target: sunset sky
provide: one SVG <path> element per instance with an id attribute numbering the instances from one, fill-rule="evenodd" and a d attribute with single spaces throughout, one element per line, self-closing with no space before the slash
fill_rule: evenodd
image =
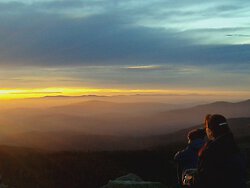
<path id="1" fill-rule="evenodd" d="M 76 95 L 157 94 L 188 94 L 212 94 L 219 93 L 227 95 L 238 95 L 244 98 L 250 98 L 250 0 L 212 0 L 208 1 L 184 0 L 84 0 L 1 0 L 0 5 L 0 80 L 0 99 L 39 97 L 50 95 Z"/>

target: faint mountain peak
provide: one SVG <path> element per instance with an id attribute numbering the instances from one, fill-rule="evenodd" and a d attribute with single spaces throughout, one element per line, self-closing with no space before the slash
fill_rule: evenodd
<path id="1" fill-rule="evenodd" d="M 250 104 L 250 99 L 249 99 L 242 101 L 238 102 L 238 104 L 244 104 L 242 103 L 249 104 Z"/>
<path id="2" fill-rule="evenodd" d="M 54 96 L 48 96 L 40 97 L 45 99 L 48 98 L 83 98 L 94 97 L 98 98 L 101 97 L 107 97 L 109 96 L 101 95 L 87 95 L 73 96 L 61 95 L 58 95 Z"/>
<path id="3" fill-rule="evenodd" d="M 90 101 L 86 101 L 82 103 L 89 104 L 117 104 L 117 102 L 113 102 L 100 100 L 88 100 Z"/>
<path id="4" fill-rule="evenodd" d="M 223 101 L 215 101 L 217 102 L 210 103 L 210 106 L 211 105 L 216 106 L 229 105 L 234 103 Z M 209 105 L 209 104 L 208 104 L 208 105 Z"/>
<path id="5" fill-rule="evenodd" d="M 210 104 L 233 104 L 231 102 L 223 101 L 216 101 L 212 103 Z"/>

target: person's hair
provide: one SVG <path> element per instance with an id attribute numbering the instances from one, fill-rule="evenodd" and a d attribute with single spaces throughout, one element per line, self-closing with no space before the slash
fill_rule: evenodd
<path id="1" fill-rule="evenodd" d="M 189 130 L 187 137 L 190 141 L 192 141 L 196 139 L 204 139 L 204 138 L 206 134 L 204 129 L 194 129 L 190 131 Z"/>
<path id="2" fill-rule="evenodd" d="M 219 114 L 213 114 L 215 115 L 210 115 L 207 120 L 208 124 L 208 128 L 212 131 L 213 135 L 215 138 L 224 134 L 228 132 L 230 132 L 230 127 L 229 129 L 228 123 L 225 117 Z"/>
<path id="3" fill-rule="evenodd" d="M 207 120 L 208 123 L 212 115 L 211 114 L 207 114 L 205 117 L 205 124 Z"/>

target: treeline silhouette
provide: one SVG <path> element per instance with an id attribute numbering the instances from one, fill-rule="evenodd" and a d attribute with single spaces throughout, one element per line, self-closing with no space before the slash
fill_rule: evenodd
<path id="1" fill-rule="evenodd" d="M 173 184 L 175 176 L 175 168 L 172 162 L 172 158 L 175 151 L 174 147 L 167 147 L 170 149 L 160 149 L 148 151 L 123 151 L 101 152 L 82 152 L 72 151 L 68 152 L 46 153 L 24 148 L 18 148 L 5 146 L 0 148 L 0 171 L 4 184 L 14 188 L 65 188 L 72 187 L 76 188 L 81 187 L 92 188 L 99 187 L 106 184 L 110 180 L 129 173 L 135 173 L 143 179 L 149 181 L 159 181 L 167 185 Z"/>
<path id="2" fill-rule="evenodd" d="M 0 172 L 2 176 L 3 182 L 11 188 L 66 188 L 70 187 L 75 188 L 80 188 L 84 187 L 89 188 L 98 188 L 108 183 L 108 181 L 129 173 L 134 173 L 141 177 L 144 181 L 160 181 L 168 187 L 172 187 L 175 183 L 176 177 L 175 165 L 173 161 L 173 157 L 174 153 L 185 146 L 184 142 L 169 145 L 161 146 L 150 150 L 138 151 L 121 151 L 99 152 L 90 152 L 70 151 L 51 153 L 25 148 L 2 146 L 0 148 Z M 243 147 L 244 145 L 244 153 L 250 162 L 250 137 L 245 137 L 238 140 Z M 248 164 L 248 169 L 250 169 L 249 162 Z"/>

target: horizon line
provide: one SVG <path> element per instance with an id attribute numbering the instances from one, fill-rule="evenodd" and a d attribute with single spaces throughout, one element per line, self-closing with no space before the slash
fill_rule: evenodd
<path id="1" fill-rule="evenodd" d="M 161 96 L 241 96 L 250 97 L 250 91 L 232 91 L 212 90 L 192 89 L 194 90 L 188 89 L 190 90 L 184 89 L 125 89 L 109 88 L 103 89 L 105 88 L 58 88 L 54 87 L 52 88 L 39 88 L 27 89 L 23 88 L 9 89 L 0 89 L 0 100 L 4 100 L 23 99 L 33 98 L 66 97 L 105 97 L 138 96 L 156 96 L 154 97 Z"/>

